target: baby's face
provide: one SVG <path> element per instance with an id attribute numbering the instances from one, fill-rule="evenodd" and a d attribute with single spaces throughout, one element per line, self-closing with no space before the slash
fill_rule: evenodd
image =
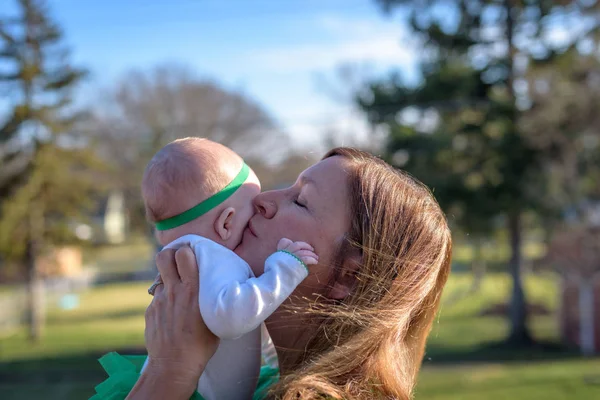
<path id="1" fill-rule="evenodd" d="M 260 182 L 252 170 L 250 175 L 244 184 L 222 204 L 218 207 L 188 223 L 170 230 L 164 231 L 156 231 L 156 237 L 159 243 L 164 246 L 177 238 L 187 234 L 196 234 L 210 239 L 232 250 L 238 246 L 242 239 L 245 230 L 249 221 L 255 213 L 253 202 L 254 198 L 261 192 Z M 231 234 L 228 239 L 222 240 L 216 230 L 216 222 L 219 214 L 229 207 L 235 208 L 235 213 L 229 224 Z M 173 196 L 169 200 L 170 205 L 175 209 L 180 210 L 186 210 L 191 208 L 197 204 L 197 200 L 192 197 L 183 195 L 181 196 Z"/>
<path id="2" fill-rule="evenodd" d="M 226 247 L 233 249 L 241 242 L 244 231 L 248 225 L 249 221 L 255 213 L 255 210 L 253 202 L 254 198 L 261 192 L 260 182 L 252 170 L 246 182 L 226 201 L 231 207 L 235 208 L 236 212 L 232 222 L 232 237 L 228 242 L 232 244 Z"/>

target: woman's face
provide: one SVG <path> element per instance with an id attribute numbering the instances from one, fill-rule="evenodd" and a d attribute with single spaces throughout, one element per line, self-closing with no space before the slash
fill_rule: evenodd
<path id="1" fill-rule="evenodd" d="M 324 287 L 328 281 L 331 266 L 337 246 L 349 228 L 350 222 L 347 177 L 347 161 L 341 157 L 335 156 L 319 162 L 301 173 L 294 185 L 286 189 L 263 192 L 254 199 L 256 214 L 251 218 L 242 238 L 242 243 L 234 250 L 238 255 L 249 263 L 255 273 L 259 274 L 263 272 L 265 259 L 275 251 L 278 241 L 284 237 L 294 241 L 304 241 L 313 246 L 319 258 L 319 264 L 309 266 L 309 275 L 296 290 L 295 295 L 311 297 L 313 293 L 323 294 Z"/>

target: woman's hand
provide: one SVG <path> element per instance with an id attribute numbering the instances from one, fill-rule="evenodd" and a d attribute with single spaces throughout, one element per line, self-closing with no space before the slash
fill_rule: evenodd
<path id="1" fill-rule="evenodd" d="M 207 363 L 214 354 L 219 344 L 219 339 L 208 330 L 201 317 L 198 302 L 199 280 L 196 259 L 192 250 L 188 247 L 182 247 L 176 251 L 171 249 L 161 251 L 156 258 L 157 266 L 163 283 L 156 288 L 152 302 L 146 312 L 146 321 L 145 338 L 150 362 L 128 398 L 160 398 L 160 392 L 168 394 L 167 398 L 178 398 L 174 393 L 182 393 L 183 398 L 187 398 L 192 394 Z"/>

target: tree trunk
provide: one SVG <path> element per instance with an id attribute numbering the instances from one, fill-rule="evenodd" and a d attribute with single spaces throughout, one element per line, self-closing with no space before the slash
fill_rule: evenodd
<path id="1" fill-rule="evenodd" d="M 40 340 L 43 333 L 44 309 L 44 288 L 43 281 L 40 276 L 36 263 L 36 254 L 35 245 L 31 239 L 27 245 L 26 264 L 28 275 L 28 316 L 27 321 L 29 325 L 29 340 L 33 342 L 37 342 Z"/>
<path id="2" fill-rule="evenodd" d="M 484 278 L 487 268 L 487 264 L 483 252 L 484 245 L 486 241 L 484 237 L 478 237 L 474 243 L 474 254 L 472 262 L 472 266 L 473 282 L 469 290 L 469 294 L 472 294 L 478 292 L 480 288 Z"/>
<path id="3" fill-rule="evenodd" d="M 29 340 L 33 342 L 39 341 L 42 337 L 45 317 L 45 290 L 43 281 L 38 266 L 37 259 L 39 255 L 41 246 L 41 239 L 43 235 L 44 224 L 43 219 L 43 211 L 40 203 L 34 204 L 29 217 L 30 238 L 27 244 L 26 259 L 26 263 L 28 274 L 28 310 Z"/>
<path id="4" fill-rule="evenodd" d="M 513 284 L 509 310 L 510 322 L 510 334 L 507 341 L 511 344 L 519 346 L 531 345 L 533 341 L 527 326 L 527 318 L 526 301 L 523 287 L 521 266 L 522 268 L 521 251 L 522 244 L 521 229 L 521 214 L 519 210 L 509 212 L 508 221 L 511 249 L 511 257 L 509 265 L 509 269 Z"/>
<path id="5" fill-rule="evenodd" d="M 513 283 L 509 312 L 511 325 L 508 343 L 518 346 L 529 345 L 533 342 L 527 327 L 527 317 L 525 296 L 522 281 L 522 270 L 521 247 L 522 243 L 521 232 L 521 210 L 518 208 L 509 211 L 508 221 L 511 249 L 511 256 L 509 268 Z M 512 135 L 518 135 L 517 128 L 517 121 L 518 117 L 514 84 L 515 75 L 514 62 L 517 50 L 514 44 L 514 23 L 513 6 L 514 0 L 503 0 L 504 8 L 506 12 L 506 24 L 505 35 L 508 49 L 507 58 L 508 75 L 506 81 L 508 92 L 512 106 L 511 120 L 512 124 Z M 516 199 L 513 201 L 518 201 L 521 199 Z"/>
<path id="6" fill-rule="evenodd" d="M 594 308 L 594 281 L 591 279 L 581 279 L 579 283 L 579 325 L 580 349 L 583 356 L 591 356 L 595 354 L 595 332 L 594 325 L 595 321 Z"/>

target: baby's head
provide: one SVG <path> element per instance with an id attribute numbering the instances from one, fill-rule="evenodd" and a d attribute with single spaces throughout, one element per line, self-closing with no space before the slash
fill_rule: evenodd
<path id="1" fill-rule="evenodd" d="M 255 196 L 260 193 L 260 183 L 254 172 L 250 169 L 245 181 L 230 197 L 207 212 L 188 222 L 178 226 L 177 221 L 168 220 L 193 208 L 226 188 L 234 179 L 238 178 L 244 164 L 242 158 L 230 149 L 220 144 L 202 138 L 184 138 L 170 143 L 161 149 L 152 159 L 146 168 L 142 181 L 142 194 L 148 219 L 155 224 L 162 222 L 157 228 L 157 239 L 161 245 L 165 245 L 179 237 L 188 234 L 197 234 L 212 240 L 230 249 L 234 249 L 241 240 L 243 232 L 254 212 L 252 201 Z"/>

